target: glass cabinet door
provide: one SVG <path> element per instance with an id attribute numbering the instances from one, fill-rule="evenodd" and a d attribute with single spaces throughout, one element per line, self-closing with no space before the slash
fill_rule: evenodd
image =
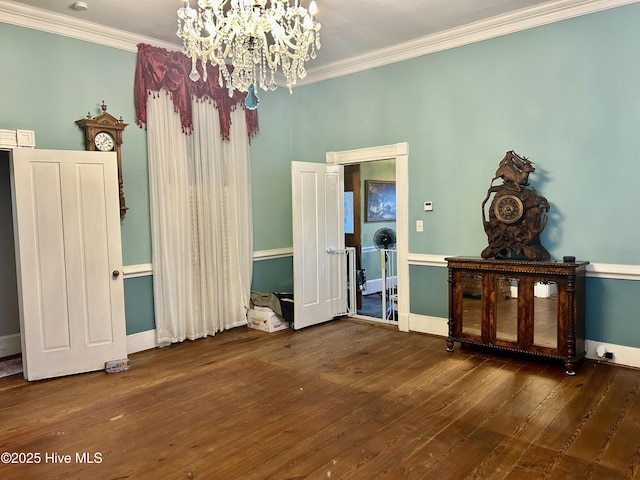
<path id="1" fill-rule="evenodd" d="M 462 288 L 462 326 L 461 330 L 463 334 L 481 336 L 482 312 L 482 303 L 483 281 L 482 276 L 466 273 L 461 275 L 460 280 Z"/>
<path id="2" fill-rule="evenodd" d="M 554 348 L 558 348 L 558 285 L 554 282 L 543 282 L 541 281 L 534 284 L 534 328 L 533 343 L 538 346 Z"/>
<path id="3" fill-rule="evenodd" d="M 496 335 L 496 339 L 505 341 L 518 342 L 518 292 L 519 284 L 518 280 L 514 278 L 498 277 L 495 281 L 496 302 L 495 307 Z"/>

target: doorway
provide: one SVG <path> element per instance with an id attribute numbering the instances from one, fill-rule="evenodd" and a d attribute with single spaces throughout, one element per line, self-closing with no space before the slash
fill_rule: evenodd
<path id="1" fill-rule="evenodd" d="M 367 295 L 379 292 L 377 300 L 381 304 L 384 298 L 394 312 L 395 317 L 392 323 L 383 319 L 383 306 L 379 307 L 380 314 L 373 316 L 355 314 L 366 320 L 395 324 L 402 331 L 409 331 L 409 298 L 408 283 L 409 279 L 408 252 L 408 143 L 399 143 L 390 145 L 337 152 L 327 152 L 326 161 L 330 164 L 342 164 L 345 168 L 345 193 L 349 184 L 360 186 L 361 192 L 358 197 L 361 203 L 359 210 L 361 217 L 359 224 L 360 231 L 360 266 L 363 271 L 367 269 L 368 256 L 373 257 L 369 272 L 365 271 L 367 290 L 362 290 L 363 304 L 359 309 L 363 311 L 368 300 Z M 395 197 L 395 222 L 385 218 L 367 222 L 367 191 L 367 181 L 376 178 L 368 178 L 382 165 L 390 174 L 378 182 L 393 182 L 397 193 Z M 392 299 L 382 293 L 383 264 L 381 260 L 384 254 L 373 246 L 373 238 L 376 231 L 384 227 L 393 228 L 396 234 L 396 248 L 387 252 L 394 267 L 388 266 L 387 277 L 392 276 L 394 280 L 390 282 L 395 289 Z M 347 180 L 348 167 L 353 167 L 352 171 L 359 171 L 360 181 Z M 371 164 L 371 170 L 367 170 Z M 345 226 L 347 221 L 345 214 Z"/>
<path id="2" fill-rule="evenodd" d="M 378 321 L 386 323 L 397 324 L 397 282 L 396 261 L 396 236 L 395 159 L 366 162 L 345 166 L 345 245 L 356 248 L 357 314 Z"/>
<path id="3" fill-rule="evenodd" d="M 0 358 L 16 355 L 20 352 L 20 331 L 15 253 L 10 177 L 10 151 L 0 149 L 0 254 L 5 261 L 0 272 L 0 304 L 4 305 L 0 312 Z"/>

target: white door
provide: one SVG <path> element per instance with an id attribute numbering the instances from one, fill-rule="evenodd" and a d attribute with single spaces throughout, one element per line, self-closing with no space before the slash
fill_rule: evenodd
<path id="1" fill-rule="evenodd" d="M 336 315 L 344 312 L 347 300 L 346 265 L 344 258 L 344 181 L 343 166 L 301 162 L 292 162 L 293 239 L 294 263 L 294 328 L 298 329 L 324 322 L 333 319 Z"/>
<path id="2" fill-rule="evenodd" d="M 107 361 L 126 359 L 126 329 L 125 325 L 117 168 L 116 154 L 98 152 L 13 149 L 11 171 L 19 305 L 22 337 L 23 372 L 28 381 L 104 369 Z"/>

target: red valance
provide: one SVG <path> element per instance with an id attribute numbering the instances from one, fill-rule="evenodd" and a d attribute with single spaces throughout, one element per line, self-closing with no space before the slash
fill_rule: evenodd
<path id="1" fill-rule="evenodd" d="M 142 127 L 147 123 L 147 95 L 156 95 L 163 87 L 171 96 L 175 110 L 180 115 L 183 131 L 190 134 L 193 128 L 191 102 L 192 96 L 200 100 L 208 99 L 214 102 L 219 113 L 222 138 L 228 141 L 231 121 L 231 111 L 239 106 L 244 108 L 249 140 L 258 132 L 257 110 L 249 110 L 244 107 L 244 101 L 246 94 L 235 90 L 230 98 L 228 89 L 218 85 L 218 68 L 206 63 L 208 81 L 203 83 L 202 78 L 195 83 L 188 77 L 191 70 L 191 59 L 180 52 L 173 52 L 146 44 L 138 44 L 138 61 L 136 71 L 134 91 L 134 98 L 136 110 L 136 123 Z M 201 65 L 197 66 L 202 77 Z"/>

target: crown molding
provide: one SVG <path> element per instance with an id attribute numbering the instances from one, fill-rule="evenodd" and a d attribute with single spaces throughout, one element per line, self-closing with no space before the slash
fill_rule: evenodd
<path id="1" fill-rule="evenodd" d="M 584 15 L 639 2 L 640 0 L 558 0 L 489 19 L 371 52 L 316 68 L 309 68 L 306 79 L 298 80 L 296 86 L 301 86 L 366 70 L 477 42 Z M 170 43 L 89 22 L 76 19 L 44 10 L 4 0 L 0 0 L 0 22 L 38 30 L 94 43 L 136 53 L 138 43 L 145 43 L 175 51 L 181 50 L 179 43 Z"/>
<path id="2" fill-rule="evenodd" d="M 181 49 L 181 45 L 165 42 L 149 37 L 138 35 L 86 21 L 79 20 L 42 9 L 26 6 L 22 4 L 0 0 L 0 22 L 6 23 L 89 42 L 131 52 L 137 52 L 139 43 L 145 43 L 175 51 Z"/>
<path id="3" fill-rule="evenodd" d="M 308 68 L 308 74 L 306 78 L 297 82 L 297 87 L 366 70 L 486 40 L 528 29 L 638 2 L 639 0 L 558 0 L 485 20 L 399 44 L 383 49 L 372 51 L 363 55 L 351 58 L 316 68 Z"/>

